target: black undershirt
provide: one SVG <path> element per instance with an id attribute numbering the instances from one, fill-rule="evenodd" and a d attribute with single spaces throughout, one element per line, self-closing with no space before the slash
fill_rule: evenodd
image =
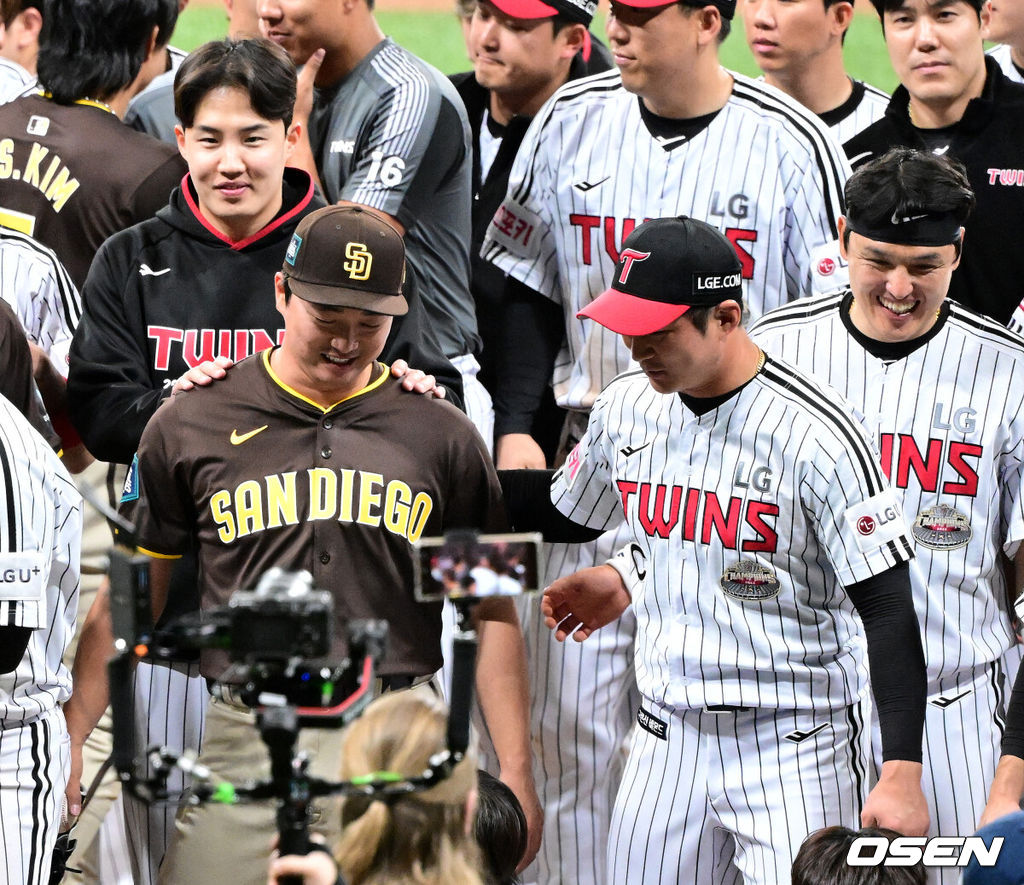
<path id="1" fill-rule="evenodd" d="M 705 129 L 719 113 L 721 109 L 698 117 L 679 119 L 666 118 L 655 114 L 646 107 L 642 99 L 638 97 L 639 108 L 642 119 L 651 136 L 660 142 L 665 150 L 671 150 L 686 143 Z"/>
<path id="2" fill-rule="evenodd" d="M 887 362 L 902 360 L 937 336 L 944 326 L 950 312 L 949 303 L 944 301 L 939 310 L 937 320 L 926 333 L 908 341 L 892 342 L 884 342 L 868 337 L 855 326 L 850 316 L 851 307 L 854 299 L 852 293 L 847 293 L 840 306 L 840 316 L 845 327 L 853 339 L 874 357 Z"/>

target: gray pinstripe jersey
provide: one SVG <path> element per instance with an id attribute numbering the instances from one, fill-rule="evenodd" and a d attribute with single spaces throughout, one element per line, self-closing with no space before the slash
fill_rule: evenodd
<path id="1" fill-rule="evenodd" d="M 32 630 L 27 652 L 14 672 L 0 675 L 0 723 L 29 720 L 65 701 L 71 694 L 71 675 L 61 658 L 74 631 L 79 589 L 79 558 L 82 520 L 80 496 L 65 468 L 39 435 L 6 399 L 0 396 L 0 625 L 25 627 Z"/>
<path id="2" fill-rule="evenodd" d="M 1021 72 L 1013 63 L 1011 56 L 1011 46 L 1004 44 L 1000 44 L 989 50 L 988 55 L 992 56 L 997 62 L 1008 79 L 1018 83 L 1024 83 L 1024 76 Z"/>
<path id="3" fill-rule="evenodd" d="M 688 141 L 652 137 L 641 116 L 638 97 L 623 90 L 617 70 L 570 83 L 560 89 L 533 121 L 511 171 L 508 194 L 489 229 L 481 254 L 521 282 L 563 306 L 568 339 L 555 367 L 554 386 L 559 405 L 587 410 L 605 384 L 630 367 L 629 355 L 617 336 L 595 323 L 577 320 L 574 314 L 604 290 L 610 282 L 623 239 L 646 218 L 687 214 L 716 226 L 732 241 L 741 259 L 747 305 L 753 316 L 811 291 L 810 254 L 818 246 L 836 239 L 836 220 L 841 211 L 842 187 L 850 171 L 844 155 L 819 119 L 775 88 L 736 74 L 732 96 L 707 127 Z"/>
<path id="4" fill-rule="evenodd" d="M 1013 644 L 1000 553 L 1012 556 L 1024 535 L 1024 500 L 1021 493 L 1021 474 L 1024 469 L 1024 341 L 990 320 L 949 301 L 949 316 L 936 335 L 903 359 L 885 362 L 865 350 L 849 333 L 840 312 L 850 304 L 846 293 L 795 302 L 765 316 L 751 328 L 751 336 L 767 351 L 791 362 L 838 390 L 866 414 L 882 456 L 882 464 L 903 507 L 915 541 L 917 557 L 910 567 L 917 611 L 922 627 L 930 681 L 993 662 Z"/>
<path id="5" fill-rule="evenodd" d="M 595 528 L 611 528 L 626 519 L 638 547 L 642 585 L 632 603 L 637 620 L 637 681 L 643 695 L 657 703 L 680 709 L 721 704 L 768 708 L 807 709 L 848 705 L 863 695 L 867 685 L 861 629 L 843 585 L 865 579 L 913 556 L 903 521 L 865 429 L 839 395 L 770 357 L 759 374 L 729 401 L 699 417 L 688 410 L 677 395 L 654 392 L 641 372 L 617 378 L 597 399 L 586 434 L 553 480 L 552 499 L 563 514 Z"/>
<path id="6" fill-rule="evenodd" d="M 81 316 L 82 308 L 79 293 L 54 252 L 27 235 L 0 226 L 0 296 L 9 303 L 20 321 L 28 338 L 45 351 L 60 374 L 66 378 L 68 372 L 68 353 L 73 335 Z"/>
<path id="7" fill-rule="evenodd" d="M 397 218 L 405 226 L 408 261 L 447 357 L 475 352 L 479 345 L 473 301 L 469 289 L 469 244 L 471 237 L 471 150 L 469 129 L 464 106 L 449 80 L 429 65 L 388 39 L 378 44 L 338 86 L 330 90 L 317 90 L 310 122 L 310 137 L 326 196 L 333 203 L 345 200 L 372 206 Z"/>

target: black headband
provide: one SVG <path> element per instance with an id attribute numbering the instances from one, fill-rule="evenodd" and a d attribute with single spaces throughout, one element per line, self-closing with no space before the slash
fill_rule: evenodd
<path id="1" fill-rule="evenodd" d="M 894 244 L 916 246 L 942 246 L 956 243 L 960 237 L 960 224 L 953 212 L 923 212 L 919 214 L 917 210 L 910 209 L 903 213 L 894 211 L 892 216 L 869 221 L 847 216 L 847 226 L 853 232 L 872 240 Z"/>

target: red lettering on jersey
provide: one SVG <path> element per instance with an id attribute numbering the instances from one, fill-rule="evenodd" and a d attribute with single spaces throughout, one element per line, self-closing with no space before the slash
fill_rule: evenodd
<path id="1" fill-rule="evenodd" d="M 743 279 L 753 279 L 755 262 L 752 254 L 739 244 L 743 242 L 756 242 L 758 235 L 756 230 L 736 228 L 726 228 L 725 235 L 732 244 L 740 260 Z"/>
<path id="2" fill-rule="evenodd" d="M 883 433 L 880 437 L 880 458 L 882 468 L 887 478 L 891 480 L 892 455 L 893 449 L 893 434 L 889 433 Z"/>
<path id="3" fill-rule="evenodd" d="M 588 266 L 592 264 L 592 243 L 591 232 L 598 225 L 600 220 L 598 216 L 574 213 L 569 216 L 570 225 L 581 227 L 581 259 L 583 264 Z"/>
<path id="4" fill-rule="evenodd" d="M 696 526 L 697 514 L 700 498 L 700 489 L 689 489 L 687 493 L 683 530 L 683 536 L 685 540 L 691 541 L 695 540 L 696 534 Z"/>
<path id="5" fill-rule="evenodd" d="M 185 331 L 184 340 L 182 348 L 182 357 L 190 369 L 204 362 L 213 360 L 215 356 L 214 352 L 215 330 L 211 329 L 200 330 L 190 329 Z M 197 348 L 197 338 L 199 343 Z"/>
<path id="6" fill-rule="evenodd" d="M 234 330 L 234 358 L 236 361 L 244 358 L 249 355 L 249 334 L 248 330 Z"/>
<path id="7" fill-rule="evenodd" d="M 717 495 L 713 492 L 707 491 L 705 495 L 705 503 L 702 524 L 702 530 L 701 541 L 706 544 L 710 542 L 713 530 L 725 546 L 736 549 L 742 502 L 740 498 L 731 497 L 728 505 L 728 516 L 723 512 Z"/>
<path id="8" fill-rule="evenodd" d="M 923 456 L 912 436 L 900 433 L 895 486 L 906 489 L 909 484 L 909 473 L 912 469 L 923 490 L 933 492 L 937 489 L 940 470 L 942 466 L 943 442 L 938 439 L 929 439 L 928 444 L 927 456 Z"/>
<path id="9" fill-rule="evenodd" d="M 625 217 L 622 221 L 621 237 L 616 242 L 616 219 L 612 217 L 604 217 L 604 236 L 606 252 L 616 265 L 621 256 L 617 245 L 622 242 L 634 231 L 636 224 L 635 219 Z"/>
<path id="10" fill-rule="evenodd" d="M 171 342 L 181 341 L 183 337 L 183 330 L 159 326 L 148 326 L 147 331 L 148 337 L 156 340 L 156 349 L 154 357 L 154 368 L 159 371 L 166 371 L 169 367 Z"/>
<path id="11" fill-rule="evenodd" d="M 622 500 L 622 505 L 624 517 L 628 519 L 628 515 L 629 497 L 637 491 L 638 483 L 630 481 L 618 480 L 617 483 Z"/>
<path id="12" fill-rule="evenodd" d="M 949 449 L 948 462 L 962 479 L 961 483 L 947 482 L 943 484 L 942 492 L 946 494 L 976 496 L 978 487 L 978 475 L 976 470 L 963 459 L 968 457 L 980 459 L 983 454 L 983 447 L 978 445 L 959 442 L 952 442 Z"/>
<path id="13" fill-rule="evenodd" d="M 665 500 L 667 488 L 664 484 L 655 485 L 655 499 L 653 513 L 650 504 L 650 494 L 652 487 L 650 483 L 643 483 L 640 488 L 639 507 L 638 515 L 642 526 L 648 535 L 657 535 L 662 538 L 668 538 L 672 530 L 678 521 L 683 488 L 674 485 L 671 490 L 670 513 L 665 517 Z"/>
<path id="14" fill-rule="evenodd" d="M 533 225 L 526 219 L 520 217 L 503 205 L 498 208 L 492 223 L 504 234 L 514 240 L 518 240 L 527 245 L 534 229 Z"/>
<path id="15" fill-rule="evenodd" d="M 759 540 L 748 540 L 743 542 L 742 550 L 746 552 L 776 552 L 778 544 L 778 536 L 774 528 L 765 521 L 764 517 L 777 517 L 781 511 L 777 505 L 766 502 L 753 500 L 749 502 L 746 515 L 746 523 L 761 536 Z"/>

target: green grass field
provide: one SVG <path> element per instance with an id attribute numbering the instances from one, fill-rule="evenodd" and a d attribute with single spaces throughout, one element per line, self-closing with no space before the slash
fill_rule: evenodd
<path id="1" fill-rule="evenodd" d="M 377 16 L 383 30 L 399 43 L 433 64 L 445 73 L 452 73 L 470 68 L 458 24 L 452 12 L 403 12 L 379 10 Z M 896 86 L 896 78 L 888 61 L 878 21 L 873 12 L 855 15 L 845 46 L 847 66 L 851 74 L 889 92 Z M 173 41 L 174 45 L 189 50 L 208 40 L 223 37 L 226 31 L 226 17 L 220 5 L 210 6 L 193 3 L 182 14 Z M 722 48 L 722 62 L 727 67 L 752 76 L 759 73 L 746 45 L 742 31 L 742 23 L 736 20 L 734 30 Z M 603 16 L 599 15 L 593 26 L 594 34 L 603 35 Z"/>

